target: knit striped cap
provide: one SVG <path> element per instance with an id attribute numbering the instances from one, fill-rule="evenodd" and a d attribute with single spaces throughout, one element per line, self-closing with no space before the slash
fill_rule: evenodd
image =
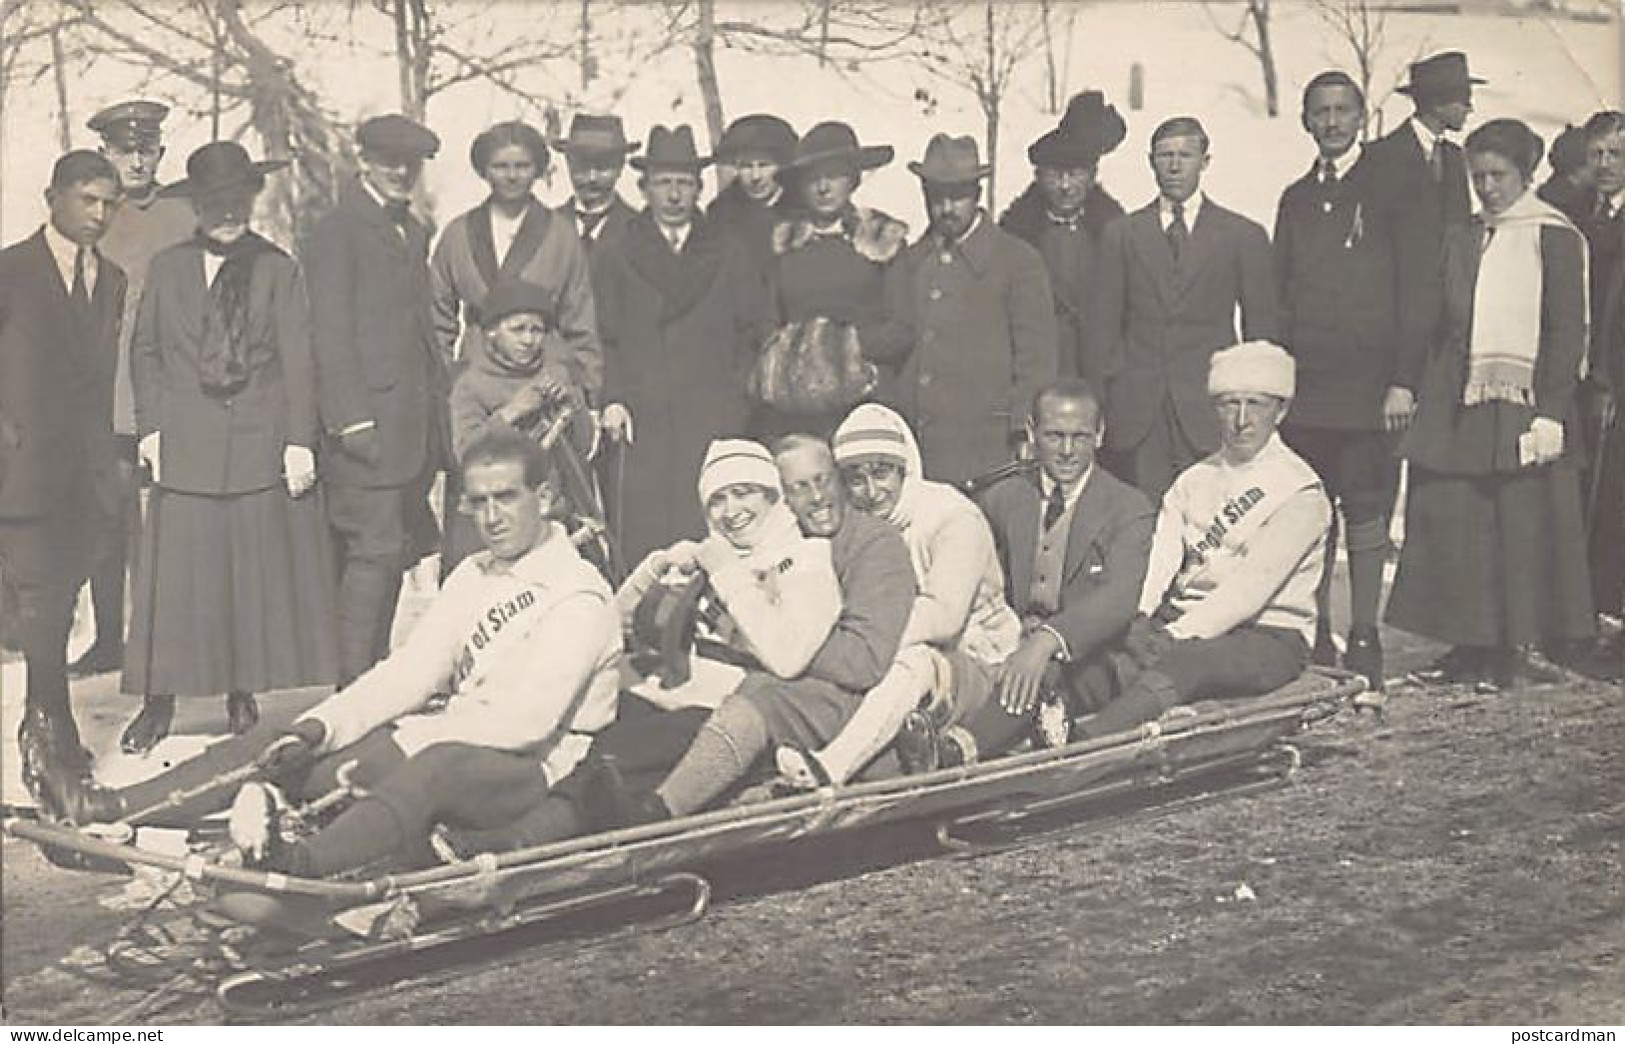
<path id="1" fill-rule="evenodd" d="M 782 494 L 781 482 L 777 468 L 769 451 L 757 442 L 738 439 L 720 439 L 710 442 L 700 470 L 698 488 L 701 503 L 705 504 L 718 491 L 728 486 L 740 483 L 754 484 Z"/>
<path id="2" fill-rule="evenodd" d="M 1209 396 L 1249 392 L 1269 394 L 1285 400 L 1293 399 L 1295 391 L 1295 360 L 1286 350 L 1270 342 L 1260 340 L 1246 342 L 1215 352 L 1211 358 L 1208 379 Z"/>
<path id="3" fill-rule="evenodd" d="M 832 441 L 833 454 L 837 463 L 845 464 L 859 457 L 876 456 L 891 458 L 908 470 L 909 458 L 908 440 L 900 418 L 886 408 L 867 405 L 858 407 L 843 421 L 834 434 Z"/>

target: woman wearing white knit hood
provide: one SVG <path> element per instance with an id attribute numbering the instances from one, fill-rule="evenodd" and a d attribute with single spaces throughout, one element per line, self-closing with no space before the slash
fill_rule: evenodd
<path id="1" fill-rule="evenodd" d="M 685 540 L 649 554 L 621 586 L 615 599 L 623 621 L 629 621 L 642 598 L 656 583 L 703 569 L 722 614 L 710 623 L 715 639 L 754 658 L 766 671 L 784 679 L 803 672 L 839 617 L 841 601 L 827 540 L 804 537 L 784 501 L 778 470 L 769 452 L 756 442 L 730 439 L 711 442 L 701 469 L 697 487 L 710 534 L 702 541 Z"/>
<path id="2" fill-rule="evenodd" d="M 1004 579 L 991 530 L 980 509 L 951 486 L 926 480 L 915 438 L 905 419 L 883 405 L 863 404 L 854 409 L 835 432 L 832 448 L 855 506 L 896 526 L 905 537 L 920 588 L 902 639 L 897 660 L 885 679 L 865 696 L 856 713 L 837 738 L 816 754 L 781 749 L 779 767 L 794 783 L 845 782 L 891 743 L 907 716 L 929 696 L 934 723 L 949 726 L 964 755 L 974 757 L 974 742 L 954 724 L 966 720 L 989 699 L 1001 665 L 1021 643 L 1021 623 L 1005 599 Z"/>

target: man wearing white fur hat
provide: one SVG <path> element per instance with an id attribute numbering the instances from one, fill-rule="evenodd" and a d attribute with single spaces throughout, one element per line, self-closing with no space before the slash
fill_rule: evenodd
<path id="1" fill-rule="evenodd" d="M 1204 698 L 1237 698 L 1267 693 L 1294 680 L 1307 663 L 1316 620 L 1315 594 L 1323 568 L 1323 550 L 1331 512 L 1318 475 L 1276 433 L 1295 393 L 1295 361 L 1283 348 L 1265 341 L 1249 341 L 1213 354 L 1207 388 L 1221 427 L 1221 449 L 1180 474 L 1163 500 L 1137 616 L 1113 671 L 1118 695 L 1079 726 L 1087 736 L 1100 736 L 1153 720 L 1170 707 Z"/>

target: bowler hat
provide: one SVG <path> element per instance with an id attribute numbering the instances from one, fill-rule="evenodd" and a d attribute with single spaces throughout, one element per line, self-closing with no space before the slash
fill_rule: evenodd
<path id="1" fill-rule="evenodd" d="M 972 136 L 953 137 L 939 132 L 928 142 L 922 162 L 910 162 L 907 168 L 924 182 L 939 184 L 962 184 L 976 181 L 989 175 L 993 168 L 980 162 L 978 145 Z"/>
<path id="2" fill-rule="evenodd" d="M 1409 83 L 1395 88 L 1400 92 L 1419 100 L 1445 99 L 1470 93 L 1471 86 L 1485 84 L 1484 80 L 1470 75 L 1467 57 L 1463 52 L 1452 51 L 1436 54 L 1409 66 Z"/>
<path id="3" fill-rule="evenodd" d="M 1126 137 L 1126 124 L 1115 107 L 1105 102 L 1104 95 L 1098 91 L 1087 91 L 1076 96 L 1070 101 L 1063 117 L 1055 128 L 1032 143 L 1028 150 L 1028 157 L 1033 166 L 1057 168 L 1089 167 L 1118 146 Z"/>
<path id="4" fill-rule="evenodd" d="M 691 171 L 696 173 L 712 163 L 712 158 L 698 155 L 691 127 L 685 124 L 672 129 L 657 124 L 651 129 L 648 144 L 642 156 L 632 158 L 629 162 L 634 169 L 641 171 L 672 169 Z"/>
<path id="5" fill-rule="evenodd" d="M 161 134 L 161 125 L 170 109 L 161 103 L 148 100 L 129 100 L 102 109 L 87 121 L 87 127 L 117 148 L 129 148 L 142 144 L 157 144 Z"/>
<path id="6" fill-rule="evenodd" d="M 717 158 L 723 162 L 732 162 L 747 156 L 765 156 L 782 168 L 793 160 L 798 138 L 788 121 L 767 113 L 755 113 L 738 118 L 726 130 L 716 148 Z"/>
<path id="7" fill-rule="evenodd" d="M 440 147 L 440 138 L 427 128 L 397 112 L 369 118 L 358 127 L 356 138 L 358 145 L 365 150 L 390 158 L 403 159 L 420 159 L 434 156 Z"/>
<path id="8" fill-rule="evenodd" d="M 201 146 L 188 157 L 186 164 L 187 177 L 162 189 L 160 194 L 166 197 L 190 197 L 244 185 L 251 185 L 257 190 L 263 183 L 263 175 L 289 165 L 287 160 L 272 160 L 252 161 L 244 147 L 234 141 L 218 141 Z"/>
<path id="9" fill-rule="evenodd" d="M 850 163 L 860 171 L 878 168 L 890 162 L 896 153 L 890 145 L 860 146 L 855 131 L 848 124 L 838 121 L 827 121 L 814 126 L 797 143 L 791 167 L 802 169 L 825 163 L 838 161 Z"/>
<path id="10" fill-rule="evenodd" d="M 597 115 L 578 113 L 572 119 L 567 137 L 550 139 L 552 147 L 567 155 L 590 156 L 613 156 L 619 160 L 638 147 L 639 142 L 626 140 L 620 117 L 615 115 Z"/>

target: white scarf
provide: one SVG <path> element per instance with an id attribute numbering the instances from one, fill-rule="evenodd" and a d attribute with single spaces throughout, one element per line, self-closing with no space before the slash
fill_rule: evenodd
<path id="1" fill-rule="evenodd" d="M 1562 227 L 1578 232 L 1563 214 L 1528 191 L 1499 214 L 1479 213 L 1489 238 L 1483 246 L 1474 291 L 1467 377 L 1462 397 L 1465 406 L 1496 401 L 1533 405 L 1534 374 L 1541 341 L 1543 286 L 1541 228 Z M 1587 285 L 1588 275 L 1582 272 L 1582 287 Z"/>

